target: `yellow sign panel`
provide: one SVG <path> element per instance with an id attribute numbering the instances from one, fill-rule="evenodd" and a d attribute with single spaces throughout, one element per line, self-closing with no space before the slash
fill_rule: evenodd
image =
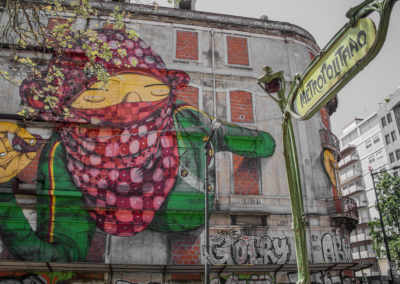
<path id="1" fill-rule="evenodd" d="M 294 101 L 294 107 L 297 113 L 302 117 L 323 98 L 326 93 L 361 59 L 366 55 L 375 41 L 376 33 L 376 29 L 374 23 L 369 18 L 361 18 L 355 28 L 349 28 L 345 34 L 339 39 L 337 43 L 328 50 L 319 60 L 319 61 L 302 81 L 302 85 L 298 89 L 297 95 Z"/>

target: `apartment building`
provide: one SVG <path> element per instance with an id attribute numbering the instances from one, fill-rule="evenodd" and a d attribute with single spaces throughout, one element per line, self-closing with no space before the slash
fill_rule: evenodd
<path id="1" fill-rule="evenodd" d="M 374 171 L 385 170 L 389 165 L 384 141 L 385 137 L 382 133 L 380 121 L 380 116 L 375 112 L 365 119 L 354 119 L 343 128 L 343 135 L 339 138 L 340 142 L 341 158 L 339 165 L 342 198 L 349 204 L 356 204 L 359 216 L 359 222 L 356 229 L 351 232 L 351 247 L 353 259 L 365 263 L 374 263 L 372 267 L 363 271 L 364 275 L 360 272 L 356 273 L 356 276 L 360 281 L 372 283 L 380 281 L 380 272 L 378 263 L 375 252 L 372 248 L 372 242 L 367 222 L 379 217 L 379 215 L 375 207 L 376 197 L 374 193 L 369 167 L 372 167 Z"/>
<path id="2" fill-rule="evenodd" d="M 384 138 L 384 142 L 386 150 L 387 159 L 389 162 L 389 168 L 400 166 L 400 143 L 399 139 L 400 111 L 400 86 L 390 97 L 389 102 L 380 103 L 377 112 L 379 122 L 381 126 L 381 131 Z M 394 176 L 399 176 L 399 171 L 397 170 L 392 172 Z"/>

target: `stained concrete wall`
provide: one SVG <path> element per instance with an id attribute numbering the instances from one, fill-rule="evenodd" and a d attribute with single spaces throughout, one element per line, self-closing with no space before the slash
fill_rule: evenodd
<path id="1" fill-rule="evenodd" d="M 285 23 L 255 20 L 197 12 L 160 9 L 150 17 L 147 13 L 138 14 L 138 19 L 126 23 L 128 27 L 134 28 L 140 35 L 162 58 L 168 69 L 183 70 L 189 74 L 191 86 L 199 89 L 199 109 L 211 115 L 214 111 L 213 96 L 211 30 L 214 34 L 217 118 L 231 122 L 229 91 L 239 90 L 251 93 L 253 100 L 254 123 L 236 123 L 236 125 L 267 132 L 276 140 L 276 149 L 272 156 L 259 159 L 259 195 L 245 195 L 234 194 L 232 152 L 217 153 L 217 191 L 210 219 L 210 242 L 215 245 L 211 259 L 216 262 L 232 264 L 247 263 L 256 264 L 279 263 L 296 263 L 293 235 L 291 227 L 291 208 L 282 147 L 281 114 L 278 107 L 270 97 L 262 91 L 256 83 L 256 78 L 263 74 L 262 66 L 269 65 L 274 70 L 284 70 L 287 91 L 294 75 L 302 72 L 310 62 L 309 52 L 318 53 L 318 47 L 310 34 L 301 28 Z M 332 198 L 331 185 L 319 159 L 322 149 L 319 136 L 320 120 L 318 114 L 307 121 L 293 121 L 301 176 L 305 211 L 308 217 L 307 240 L 310 262 L 350 262 L 349 238 L 350 228 L 328 216 L 325 198 Z M 203 264 L 205 257 L 201 251 L 204 244 L 204 225 L 192 230 L 169 233 L 147 230 L 130 237 L 107 235 L 106 244 L 96 247 L 104 257 L 99 261 L 114 264 L 180 264 Z M 177 29 L 199 32 L 199 61 L 177 60 L 174 53 L 175 33 Z M 231 66 L 226 63 L 226 35 L 245 37 L 248 41 L 250 66 Z M 18 89 L 2 81 L 0 114 L 16 114 L 22 105 Z M 105 277 L 107 281 L 118 284 L 125 279 L 129 282 L 165 282 L 165 275 L 136 273 L 131 275 L 119 274 Z M 13 121 L 34 133 L 39 132 L 43 125 Z M 91 19 L 88 28 L 101 27 L 107 17 Z M 193 243 L 180 245 L 176 236 L 189 236 Z M 294 276 L 284 274 L 276 276 L 283 282 L 292 282 Z M 196 257 L 185 258 L 191 256 L 185 252 L 192 249 Z M 104 233 L 97 229 L 94 240 Z M 242 253 L 238 254 L 239 250 L 246 251 L 244 259 Z M 9 70 L 9 66 L 3 65 L 3 70 Z M 47 122 L 47 128 L 52 128 L 52 124 Z M 194 277 L 189 280 L 203 281 Z M 285 33 L 290 28 L 290 37 Z M 171 282 L 175 276 L 169 275 Z M 265 249 L 259 250 L 262 243 Z"/>

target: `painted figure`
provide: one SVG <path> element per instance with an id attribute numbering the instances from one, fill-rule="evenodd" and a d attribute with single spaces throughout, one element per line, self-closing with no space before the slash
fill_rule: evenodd
<path id="1" fill-rule="evenodd" d="M 17 204 L 13 194 L 2 194 L 0 208 L 0 232 L 2 240 L 15 257 L 21 260 L 50 261 L 85 261 L 96 227 L 108 234 L 119 236 L 133 236 L 147 228 L 164 232 L 182 231 L 196 228 L 204 224 L 204 169 L 207 161 L 210 178 L 210 208 L 212 208 L 215 182 L 214 152 L 226 151 L 250 157 L 267 157 L 273 154 L 276 144 L 270 134 L 225 123 L 212 139 L 213 149 L 205 160 L 203 149 L 203 138 L 209 135 L 212 118 L 206 114 L 182 101 L 177 101 L 177 91 L 186 89 L 190 78 L 185 72 L 167 69 L 160 56 L 141 39 L 132 40 L 123 32 L 111 30 L 99 30 L 99 36 L 111 49 L 114 57 L 109 61 L 98 59 L 111 76 L 111 83 L 102 91 L 95 76 L 84 70 L 87 59 L 78 45 L 64 50 L 62 55 L 54 56 L 47 69 L 59 68 L 65 77 L 52 83 L 62 86 L 57 100 L 58 110 L 46 110 L 44 102 L 32 94 L 35 88 L 44 90 L 40 84 L 40 78 L 25 79 L 20 89 L 21 97 L 27 105 L 39 111 L 44 120 L 55 122 L 55 130 L 51 138 L 42 145 L 40 140 L 23 129 L 17 129 L 14 124 L 0 123 L 3 143 L 7 149 L 0 153 L 0 168 L 9 179 L 18 174 L 35 156 L 38 149 L 42 147 L 38 176 L 39 185 L 37 191 L 37 228 L 34 232 Z M 8 131 L 20 138 L 22 151 L 14 150 L 7 138 Z M 117 51 L 121 46 L 127 50 L 127 56 L 121 57 Z M 66 107 L 74 117 L 62 116 Z M 129 67 L 134 60 L 138 62 L 136 67 Z"/>

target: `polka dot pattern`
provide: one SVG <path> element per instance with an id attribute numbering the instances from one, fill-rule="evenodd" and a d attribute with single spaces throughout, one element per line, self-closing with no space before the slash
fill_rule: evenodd
<path id="1" fill-rule="evenodd" d="M 131 236 L 145 229 L 153 219 L 155 212 L 160 208 L 176 181 L 179 162 L 179 156 L 176 135 L 173 118 L 171 114 L 172 103 L 165 105 L 148 120 L 130 127 L 99 129 L 83 128 L 76 124 L 65 123 L 62 127 L 62 136 L 67 154 L 68 167 L 76 184 L 83 192 L 86 205 L 94 209 L 89 210 L 90 215 L 96 222 L 98 227 L 106 233 L 119 236 Z M 172 131 L 145 133 L 155 130 L 170 130 Z"/>

